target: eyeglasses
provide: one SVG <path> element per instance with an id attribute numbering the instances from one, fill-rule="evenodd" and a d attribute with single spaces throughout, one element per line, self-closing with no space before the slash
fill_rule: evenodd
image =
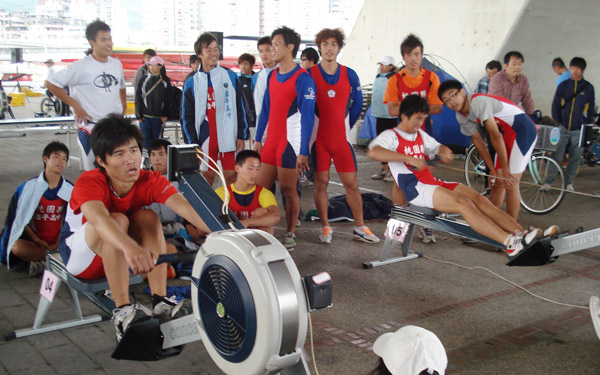
<path id="1" fill-rule="evenodd" d="M 457 90 L 450 93 L 443 99 L 442 98 L 442 102 L 446 105 L 451 101 L 452 101 L 457 97 L 460 92 L 460 91 Z"/>
<path id="2" fill-rule="evenodd" d="M 303 62 L 308 61 L 308 59 L 306 58 L 301 58 L 302 63 Z"/>

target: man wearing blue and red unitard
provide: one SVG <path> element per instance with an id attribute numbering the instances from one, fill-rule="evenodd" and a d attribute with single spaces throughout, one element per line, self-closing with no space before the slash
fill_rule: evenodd
<path id="1" fill-rule="evenodd" d="M 295 247 L 295 229 L 300 207 L 300 202 L 296 188 L 299 174 L 308 169 L 309 140 L 313 129 L 316 88 L 308 72 L 293 61 L 301 41 L 300 35 L 293 30 L 284 26 L 273 31 L 271 38 L 275 53 L 274 59 L 280 65 L 270 73 L 257 128 L 255 151 L 261 152 L 262 165 L 257 184 L 263 186 L 272 186 L 276 178 L 287 201 L 286 211 L 287 229 L 282 243 L 289 249 Z M 266 129 L 267 135 L 263 147 L 261 141 Z"/>
<path id="2" fill-rule="evenodd" d="M 337 63 L 337 56 L 344 44 L 344 33 L 339 29 L 331 29 L 325 28 L 316 35 L 316 43 L 322 58 L 322 63 L 310 68 L 310 73 L 315 82 L 317 90 L 317 108 L 316 112 L 318 120 L 313 131 L 311 151 L 313 164 L 312 168 L 315 172 L 315 184 L 314 199 L 322 225 L 322 230 L 319 236 L 319 242 L 329 244 L 332 238 L 332 229 L 329 224 L 328 217 L 328 205 L 327 186 L 329 182 L 331 161 L 333 160 L 336 168 L 346 192 L 346 199 L 355 220 L 354 238 L 369 243 L 376 243 L 380 240 L 364 224 L 362 198 L 358 188 L 356 159 L 353 148 L 349 141 L 349 131 L 360 115 L 362 108 L 362 94 L 360 90 L 360 84 L 357 74 L 351 69 Z"/>

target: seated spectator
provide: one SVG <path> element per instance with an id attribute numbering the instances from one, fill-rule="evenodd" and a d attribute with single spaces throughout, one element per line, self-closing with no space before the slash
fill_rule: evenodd
<path id="1" fill-rule="evenodd" d="M 166 253 L 166 243 L 158 217 L 154 212 L 143 208 L 153 203 L 163 203 L 170 209 L 206 232 L 210 230 L 194 209 L 169 181 L 158 173 L 141 169 L 141 150 L 143 137 L 138 127 L 120 115 L 111 114 L 99 121 L 92 132 L 91 145 L 98 168 L 81 174 L 75 184 L 67 210 L 67 216 L 61 235 L 59 250 L 68 272 L 77 277 L 91 279 L 106 276 L 116 307 L 112 319 L 115 327 L 117 341 L 121 340 L 130 324 L 148 315 L 138 304 L 131 304 L 129 293 L 129 268 L 135 274 L 146 274 L 152 296 L 152 316 L 157 317 L 175 317 L 188 308 L 189 301 L 182 300 L 178 304 L 174 298 L 166 298 L 167 264 L 154 265 L 158 255 Z"/>
<path id="2" fill-rule="evenodd" d="M 229 193 L 229 200 L 228 207 L 237 217 L 246 228 L 252 228 L 259 229 L 274 235 L 273 226 L 280 221 L 280 215 L 274 195 L 270 190 L 256 184 L 257 177 L 261 167 L 261 163 L 260 154 L 252 150 L 244 150 L 237 154 L 235 169 L 237 176 L 235 182 L 226 187 Z M 215 191 L 225 201 L 225 187 L 221 186 Z"/>
<path id="3" fill-rule="evenodd" d="M 478 83 L 477 88 L 475 92 L 477 93 L 488 94 L 489 83 L 491 78 L 502 69 L 500 62 L 496 60 L 492 60 L 486 64 L 486 76 L 481 79 Z"/>
<path id="4" fill-rule="evenodd" d="M 63 171 L 67 164 L 69 153 L 67 146 L 54 140 L 44 148 L 42 158 L 44 165 L 44 169 L 37 178 L 33 178 L 21 184 L 12 196 L 0 241 L 0 251 L 2 263 L 10 269 L 22 262 L 30 262 L 29 272 L 31 276 L 36 276 L 42 273 L 45 267 L 45 251 L 57 248 L 61 227 L 64 220 L 65 209 L 70 198 L 73 185 L 62 176 Z"/>
<path id="5" fill-rule="evenodd" d="M 494 75 L 490 80 L 488 94 L 493 95 L 500 96 L 510 100 L 517 105 L 521 104 L 526 114 L 531 116 L 534 112 L 535 108 L 530 89 L 527 77 L 521 73 L 523 68 L 524 58 L 520 52 L 516 51 L 510 51 L 504 57 L 504 70 Z"/>
<path id="6" fill-rule="evenodd" d="M 552 67 L 554 71 L 558 76 L 556 82 L 556 87 L 558 87 L 561 83 L 565 81 L 571 77 L 571 74 L 570 69 L 567 69 L 562 58 L 558 57 L 554 59 L 552 63 Z"/>
<path id="7" fill-rule="evenodd" d="M 177 236 L 182 237 L 187 240 L 184 245 L 190 250 L 197 250 L 198 247 L 187 241 L 197 241 L 204 233 L 188 223 L 166 206 L 160 203 L 154 203 L 147 207 L 153 210 L 158 216 L 163 228 L 163 232 L 167 239 Z M 150 143 L 149 150 L 149 156 L 151 168 L 153 172 L 159 172 L 162 176 L 167 177 L 167 172 L 168 162 L 167 153 L 168 147 L 172 144 L 168 140 L 162 139 L 155 139 Z M 177 250 L 175 245 L 179 245 L 175 242 L 167 241 L 167 253 L 175 253 Z M 178 189 L 178 182 L 173 180 L 172 185 Z"/>
<path id="8" fill-rule="evenodd" d="M 373 346 L 373 352 L 380 357 L 377 368 L 369 374 L 374 375 L 444 375 L 448 362 L 446 352 L 443 345 L 437 336 L 432 332 L 420 327 L 410 325 L 401 328 L 395 332 L 391 332 L 385 333 L 378 337 Z"/>

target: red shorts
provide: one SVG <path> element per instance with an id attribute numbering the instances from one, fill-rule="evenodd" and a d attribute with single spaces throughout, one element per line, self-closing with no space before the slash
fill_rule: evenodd
<path id="1" fill-rule="evenodd" d="M 357 166 L 355 154 L 352 146 L 347 142 L 339 142 L 339 145 L 327 144 L 316 139 L 311 149 L 312 159 L 312 163 L 311 167 L 316 173 L 328 171 L 331 165 L 331 160 L 333 160 L 337 173 L 351 173 L 357 171 Z"/>
<path id="2" fill-rule="evenodd" d="M 293 148 L 289 142 L 285 141 L 277 144 L 268 143 L 262 148 L 261 153 L 261 162 L 265 164 L 272 165 L 277 167 L 284 168 L 295 169 L 296 167 L 297 156 Z"/>

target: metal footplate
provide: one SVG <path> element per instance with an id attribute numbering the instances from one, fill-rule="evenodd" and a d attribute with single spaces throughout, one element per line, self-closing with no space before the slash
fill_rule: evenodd
<path id="1" fill-rule="evenodd" d="M 548 264 L 554 262 L 559 256 L 600 246 L 600 228 L 570 235 L 566 234 L 562 234 L 557 238 L 543 238 L 535 242 L 508 262 L 507 265 L 512 266 L 538 266 Z"/>

